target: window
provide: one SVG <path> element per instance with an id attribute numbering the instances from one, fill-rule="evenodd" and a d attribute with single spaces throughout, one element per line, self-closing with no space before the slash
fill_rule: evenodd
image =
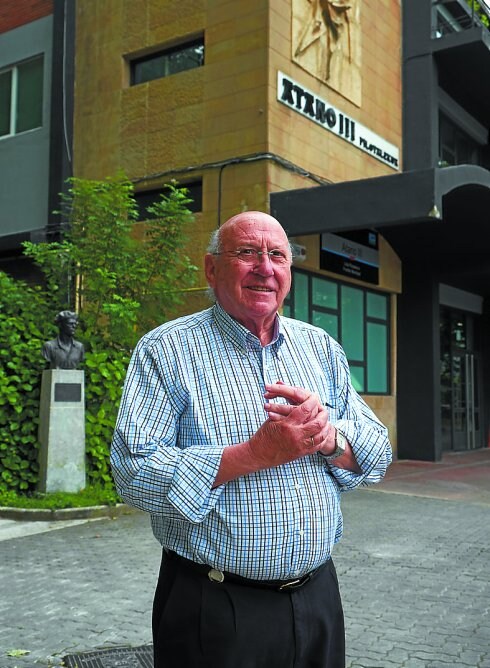
<path id="1" fill-rule="evenodd" d="M 390 394 L 390 306 L 389 295 L 314 275 L 300 270 L 293 269 L 293 278 L 291 291 L 284 305 L 284 314 L 313 324 L 324 329 L 343 346 L 350 366 L 352 381 L 356 390 L 364 394 Z"/>
<path id="2" fill-rule="evenodd" d="M 483 156 L 482 147 L 474 140 L 444 115 L 440 113 L 439 122 L 439 166 L 451 166 L 463 164 L 469 164 L 478 165 L 486 167 L 486 162 Z"/>
<path id="3" fill-rule="evenodd" d="M 463 31 L 482 24 L 488 28 L 490 23 L 490 3 L 486 0 L 466 0 L 462 3 L 461 0 L 433 0 L 433 16 L 432 37 L 439 38 L 450 33 Z"/>
<path id="4" fill-rule="evenodd" d="M 204 38 L 200 38 L 150 55 L 135 59 L 130 62 L 130 81 L 131 85 L 136 85 L 159 78 L 166 77 L 183 71 L 202 66 L 204 63 Z"/>
<path id="5" fill-rule="evenodd" d="M 150 220 L 153 216 L 147 212 L 147 208 L 160 200 L 161 196 L 165 192 L 163 188 L 155 189 L 137 192 L 133 194 L 138 208 L 138 221 Z M 202 211 L 202 180 L 192 182 L 179 184 L 179 186 L 184 187 L 188 190 L 187 196 L 193 200 L 187 206 L 191 212 L 195 213 Z"/>
<path id="6" fill-rule="evenodd" d="M 0 137 L 15 135 L 42 126 L 43 88 L 43 57 L 40 56 L 0 71 Z"/>

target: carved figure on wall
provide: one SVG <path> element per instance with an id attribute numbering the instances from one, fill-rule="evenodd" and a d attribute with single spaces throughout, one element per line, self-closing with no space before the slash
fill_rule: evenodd
<path id="1" fill-rule="evenodd" d="M 76 369 L 80 363 L 84 360 L 84 347 L 82 343 L 74 339 L 74 335 L 78 322 L 78 315 L 74 312 L 65 309 L 57 314 L 55 321 L 59 329 L 59 333 L 56 339 L 45 342 L 42 349 L 42 355 L 50 364 L 50 368 L 55 369 Z"/>
<path id="2" fill-rule="evenodd" d="M 360 0 L 293 0 L 292 59 L 299 65 L 359 106 L 361 101 L 360 14 Z"/>

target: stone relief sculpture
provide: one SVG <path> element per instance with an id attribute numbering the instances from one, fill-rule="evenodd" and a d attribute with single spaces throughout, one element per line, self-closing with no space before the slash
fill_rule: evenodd
<path id="1" fill-rule="evenodd" d="M 54 321 L 58 325 L 59 331 L 57 338 L 44 343 L 42 350 L 42 355 L 46 361 L 50 362 L 50 368 L 55 369 L 76 369 L 80 363 L 84 360 L 84 347 L 82 343 L 74 339 L 75 330 L 78 324 L 78 315 L 71 311 L 65 310 L 58 313 Z"/>
<path id="2" fill-rule="evenodd" d="M 358 105 L 361 105 L 361 69 L 360 0 L 292 0 L 292 60 L 348 99 Z"/>

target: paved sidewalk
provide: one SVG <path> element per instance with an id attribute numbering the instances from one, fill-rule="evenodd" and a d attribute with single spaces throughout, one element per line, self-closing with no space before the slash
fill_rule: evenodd
<path id="1" fill-rule="evenodd" d="M 0 668 L 58 666 L 65 655 L 107 647 L 143 645 L 150 642 L 151 602 L 160 559 L 160 550 L 152 535 L 148 517 L 139 512 L 114 519 L 91 520 L 56 530 L 5 540 L 0 543 L 0 606 L 2 622 L 0 626 Z M 12 657 L 6 655 L 13 650 L 29 650 L 29 655 Z"/>
<path id="2" fill-rule="evenodd" d="M 461 500 L 478 503 L 484 503 L 490 505 L 490 447 L 479 450 L 456 453 L 445 453 L 440 462 L 431 462 L 400 460 L 396 461 L 390 466 L 381 485 L 371 488 L 380 491 L 451 500 Z"/>
<path id="3" fill-rule="evenodd" d="M 345 533 L 334 554 L 344 602 L 347 630 L 348 668 L 490 668 L 490 505 L 487 493 L 490 489 L 490 451 L 481 451 L 462 459 L 453 454 L 448 464 L 395 463 L 386 480 L 376 488 L 358 490 L 343 497 Z M 113 518 L 67 525 L 60 521 L 57 530 L 5 538 L 0 543 L 0 668 L 20 668 L 59 667 L 63 656 L 111 647 L 144 645 L 151 642 L 150 630 L 151 604 L 160 556 L 146 516 L 138 513 Z M 7 656 L 13 650 L 29 650 L 25 656 Z"/>
<path id="4" fill-rule="evenodd" d="M 60 521 L 20 521 L 12 519 L 0 519 L 0 542 L 14 538 L 18 538 L 27 536 L 66 528 L 70 526 L 75 526 L 86 523 L 88 520 L 77 520 L 58 522 Z"/>

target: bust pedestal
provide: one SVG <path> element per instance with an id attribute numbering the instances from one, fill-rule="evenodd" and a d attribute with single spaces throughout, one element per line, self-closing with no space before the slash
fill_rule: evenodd
<path id="1" fill-rule="evenodd" d="M 85 434 L 84 371 L 78 370 L 48 369 L 44 371 L 42 376 L 39 429 L 38 436 L 40 443 L 39 463 L 40 473 L 38 489 L 42 492 L 78 492 L 86 486 Z"/>

